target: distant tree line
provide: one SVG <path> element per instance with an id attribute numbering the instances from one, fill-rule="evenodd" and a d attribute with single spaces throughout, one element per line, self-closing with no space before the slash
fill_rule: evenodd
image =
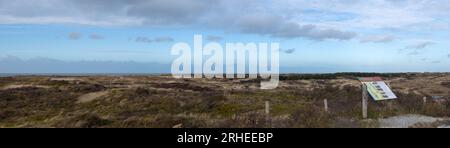
<path id="1" fill-rule="evenodd" d="M 416 76 L 420 73 L 373 73 L 353 72 L 344 72 L 340 73 L 332 73 L 312 74 L 295 74 L 297 73 L 289 74 L 281 74 L 280 76 L 280 80 L 301 80 L 322 79 L 335 79 L 340 78 L 355 79 L 355 80 L 359 77 L 381 77 L 387 79 L 389 79 L 399 77 L 407 78 L 408 79 Z M 235 73 L 233 77 L 227 77 L 227 74 L 223 74 L 223 78 L 232 79 L 236 79 L 238 75 L 236 74 Z M 245 74 L 245 79 L 251 77 L 247 74 Z M 206 78 L 206 75 L 202 74 L 202 78 Z M 262 77 L 258 76 L 257 76 L 259 80 Z M 191 77 L 194 77 L 194 74 L 191 74 Z M 164 76 L 169 76 L 169 74 L 168 74 Z"/>
<path id="2" fill-rule="evenodd" d="M 354 72 L 350 73 L 340 73 L 320 74 L 283 74 L 280 76 L 280 80 L 302 80 L 321 79 L 334 79 L 341 78 L 356 79 L 359 77 L 380 77 L 387 78 L 404 77 L 408 77 L 415 76 L 415 74 L 411 73 L 359 73 Z"/>

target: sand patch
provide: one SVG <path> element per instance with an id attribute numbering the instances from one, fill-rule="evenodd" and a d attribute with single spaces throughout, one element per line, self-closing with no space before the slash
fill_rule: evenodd
<path id="1" fill-rule="evenodd" d="M 77 103 L 85 103 L 93 101 L 99 99 L 104 96 L 108 95 L 109 93 L 109 91 L 102 91 L 98 92 L 90 93 L 80 96 L 77 100 Z"/>
<path id="2" fill-rule="evenodd" d="M 38 88 L 46 88 L 44 89 L 50 88 L 49 86 L 39 85 L 23 84 L 14 84 L 10 85 L 7 85 L 1 88 L 0 89 L 1 90 L 17 89 L 20 88 L 27 88 L 31 87 Z"/>

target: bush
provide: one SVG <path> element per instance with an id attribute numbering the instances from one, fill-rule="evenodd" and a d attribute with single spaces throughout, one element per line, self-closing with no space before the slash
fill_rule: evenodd
<path id="1" fill-rule="evenodd" d="M 106 87 L 102 86 L 104 85 L 94 84 L 87 84 L 83 85 L 75 85 L 70 87 L 70 91 L 71 90 L 75 92 L 79 92 L 86 93 L 102 91 L 106 90 Z"/>
<path id="2" fill-rule="evenodd" d="M 427 104 L 423 109 L 422 115 L 423 114 L 428 116 L 439 117 L 446 117 L 450 116 L 450 112 L 447 108 L 446 105 L 436 104 Z"/>
<path id="3" fill-rule="evenodd" d="M 181 125 L 183 129 L 184 128 L 198 128 L 207 127 L 205 121 L 196 118 L 178 117 L 166 114 L 162 114 L 160 115 L 156 115 L 156 116 L 152 118 L 138 117 L 130 117 L 127 119 L 121 122 L 119 126 L 121 127 L 132 128 L 143 128 L 141 127 L 148 128 L 171 128 L 175 126 L 176 125 Z"/>
<path id="4" fill-rule="evenodd" d="M 450 88 L 450 82 L 446 81 L 448 82 L 441 82 L 441 85 L 445 87 Z"/>
<path id="5" fill-rule="evenodd" d="M 152 92 L 148 89 L 141 87 L 140 87 L 136 89 L 135 92 L 138 96 L 147 96 L 152 94 Z"/>
<path id="6" fill-rule="evenodd" d="M 103 119 L 98 116 L 99 115 L 93 114 L 88 113 L 86 114 L 78 115 L 74 117 L 56 124 L 56 127 L 63 127 L 68 128 L 66 127 L 73 128 L 96 128 L 103 127 L 112 123 L 111 122 L 110 120 Z"/>
<path id="7" fill-rule="evenodd" d="M 254 111 L 252 112 L 246 113 L 242 115 L 238 114 L 232 118 L 228 118 L 217 123 L 216 122 L 214 126 L 220 128 L 267 128 L 271 127 L 270 121 L 269 123 L 268 121 L 267 123 L 265 114 L 263 114 L 259 112 Z"/>
<path id="8" fill-rule="evenodd" d="M 218 115 L 225 117 L 230 117 L 242 111 L 243 110 L 243 106 L 242 106 L 238 104 L 225 104 L 221 106 L 220 106 L 216 109 L 215 114 Z"/>
<path id="9" fill-rule="evenodd" d="M 291 114 L 292 122 L 292 126 L 290 127 L 303 128 L 324 128 L 331 127 L 331 116 L 324 112 L 319 108 L 314 106 L 306 106 L 298 109 Z"/>
<path id="10" fill-rule="evenodd" d="M 0 111 L 0 121 L 6 120 L 7 119 L 11 117 L 12 115 L 13 117 L 14 112 L 10 110 L 4 110 Z"/>

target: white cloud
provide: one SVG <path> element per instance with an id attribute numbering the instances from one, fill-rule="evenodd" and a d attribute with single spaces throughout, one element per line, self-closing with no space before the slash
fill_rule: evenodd
<path id="1" fill-rule="evenodd" d="M 411 45 L 407 46 L 406 49 L 412 49 L 419 50 L 427 48 L 427 47 L 432 45 L 435 44 L 434 42 L 426 41 L 418 43 Z"/>
<path id="2" fill-rule="evenodd" d="M 68 38 L 72 40 L 77 40 L 81 38 L 82 36 L 82 34 L 78 32 L 72 32 L 68 34 Z"/>
<path id="3" fill-rule="evenodd" d="M 164 37 L 156 37 L 152 39 L 153 38 L 143 37 L 138 37 L 134 40 L 137 42 L 146 43 L 158 42 L 156 43 L 165 42 L 171 42 L 175 40 L 171 37 L 167 36 L 162 36 Z"/>
<path id="4" fill-rule="evenodd" d="M 142 25 L 167 27 L 174 26 L 180 26 L 187 27 L 196 25 L 211 28 L 236 31 L 288 38 L 306 38 L 316 40 L 330 39 L 347 40 L 356 37 L 355 30 L 364 29 L 381 29 L 385 28 L 422 30 L 426 28 L 449 28 L 449 18 L 450 2 L 439 0 L 321 0 L 241 0 L 237 1 L 231 0 L 109 0 L 19 0 L 12 1 L 5 0 L 0 0 L 0 24 L 68 24 L 101 25 L 138 26 Z M 365 40 L 377 42 L 389 41 L 391 39 L 379 37 Z"/>
<path id="5" fill-rule="evenodd" d="M 92 33 L 89 37 L 91 39 L 96 40 L 100 40 L 105 39 L 105 37 L 101 35 L 96 33 Z"/>
<path id="6" fill-rule="evenodd" d="M 442 22 L 442 18 L 449 18 L 450 2 L 445 0 L 363 0 L 317 0 L 313 1 L 307 0 L 281 0 L 284 2 L 276 3 L 276 8 L 279 10 L 284 10 L 283 13 L 291 13 L 290 15 L 298 21 L 304 21 L 312 23 L 316 23 L 316 25 L 340 27 L 362 28 L 377 29 L 393 28 L 396 29 L 415 29 L 417 30 L 430 29 L 438 27 L 448 27 L 449 23 Z"/>
<path id="7" fill-rule="evenodd" d="M 171 42 L 175 40 L 171 37 L 165 36 L 163 37 L 157 37 L 153 40 L 156 42 Z"/>
<path id="8" fill-rule="evenodd" d="M 215 42 L 223 40 L 223 37 L 219 36 L 212 35 L 208 35 L 206 39 L 206 40 L 210 41 L 214 41 Z"/>
<path id="9" fill-rule="evenodd" d="M 368 36 L 360 40 L 361 43 L 366 43 L 370 42 L 379 43 L 383 43 L 392 42 L 395 38 L 394 36 L 388 35 L 374 35 L 372 36 Z"/>
<path id="10" fill-rule="evenodd" d="M 295 48 L 292 48 L 288 49 L 280 49 L 280 51 L 287 54 L 291 54 L 295 52 L 297 50 Z"/>

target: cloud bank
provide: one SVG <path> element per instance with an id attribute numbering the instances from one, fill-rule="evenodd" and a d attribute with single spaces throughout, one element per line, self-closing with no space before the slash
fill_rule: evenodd
<path id="1" fill-rule="evenodd" d="M 147 26 L 170 27 L 204 27 L 244 33 L 249 33 L 284 38 L 305 38 L 319 41 L 328 39 L 349 40 L 356 37 L 358 29 L 384 29 L 388 28 L 398 30 L 450 29 L 450 25 L 445 18 L 449 18 L 450 3 L 445 0 L 368 0 L 362 1 L 352 0 L 222 0 L 94 0 L 9 0 L 0 0 L 0 24 L 76 24 L 102 26 Z M 361 39 L 362 43 L 373 42 L 379 43 L 393 41 L 393 36 L 374 36 Z"/>
<path id="2" fill-rule="evenodd" d="M 248 33 L 264 35 L 283 38 L 305 38 L 315 40 L 335 39 L 340 40 L 348 40 L 355 37 L 356 33 L 352 31 L 347 31 L 347 28 L 327 27 L 319 25 L 313 22 L 300 21 L 290 17 L 296 11 L 292 10 L 286 12 L 271 4 L 276 3 L 290 4 L 289 0 L 274 1 L 268 0 L 242 0 L 238 1 L 220 0 L 113 0 L 30 0 L 18 0 L 12 1 L 4 0 L 0 0 L 0 24 L 76 24 L 102 26 L 150 26 L 167 27 L 180 26 L 184 27 L 195 26 L 199 26 L 227 31 L 235 31 L 243 33 Z"/>

